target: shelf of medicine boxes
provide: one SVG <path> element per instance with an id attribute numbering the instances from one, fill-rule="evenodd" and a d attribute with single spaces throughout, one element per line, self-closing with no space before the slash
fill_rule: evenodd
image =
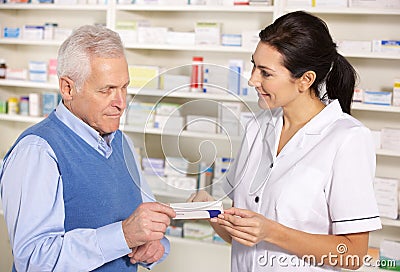
<path id="1" fill-rule="evenodd" d="M 4 38 L 0 39 L 0 44 L 19 45 L 30 45 L 49 46 L 57 46 L 61 45 L 63 41 L 61 40 L 30 40 L 15 38 Z"/>
<path id="2" fill-rule="evenodd" d="M 259 13 L 272 13 L 274 10 L 274 6 L 231 6 L 189 5 L 176 6 L 160 5 L 120 5 L 116 4 L 116 11 L 143 11 L 150 12 L 155 11 L 178 12 L 235 12 L 252 13 L 250 12 Z M 236 53 L 251 53 L 255 50 L 253 48 L 249 48 L 230 46 L 218 46 L 196 45 L 184 45 L 162 44 L 148 44 L 130 43 L 126 43 L 125 46 L 128 49 L 139 49 L 162 50 L 192 51 L 213 52 Z"/>
<path id="3" fill-rule="evenodd" d="M 152 96 L 161 97 L 165 96 L 175 98 L 199 99 L 204 99 L 222 101 L 244 102 L 247 103 L 257 103 L 257 97 L 252 97 L 240 96 L 232 94 L 231 95 L 223 94 L 206 93 L 198 92 L 187 92 L 183 91 L 179 92 L 171 92 L 167 93 L 165 90 L 155 89 L 128 88 L 128 94 L 144 96 Z"/>
<path id="4" fill-rule="evenodd" d="M 246 6 L 238 5 L 240 6 L 212 5 L 136 5 L 134 4 L 128 5 L 116 4 L 116 10 L 127 11 L 169 11 L 173 12 L 177 11 L 178 12 L 182 11 L 191 12 L 242 12 L 252 12 L 257 13 L 270 12 L 274 12 L 274 6 Z"/>
<path id="5" fill-rule="evenodd" d="M 50 4 L 34 4 L 12 3 L 8 3 L 6 4 L 0 4 L 0 10 L 73 10 L 82 11 L 80 10 L 89 11 L 104 11 L 108 10 L 108 5 L 104 4 L 105 5 L 98 4 L 94 5 L 84 4 L 72 5 Z"/>
<path id="6" fill-rule="evenodd" d="M 388 9 L 380 8 L 382 9 L 372 8 L 364 8 L 344 7 L 340 8 L 330 7 L 323 8 L 321 7 L 300 7 L 302 8 L 296 7 L 286 7 L 284 12 L 289 12 L 301 9 L 302 10 L 312 13 L 321 14 L 338 14 L 361 15 L 400 15 L 400 9 L 392 9 L 386 8 Z"/>
<path id="7" fill-rule="evenodd" d="M 165 50 L 188 51 L 193 51 L 210 52 L 233 53 L 251 53 L 255 50 L 253 48 L 249 48 L 237 46 L 225 46 L 219 45 L 221 46 L 198 45 L 184 45 L 162 44 L 155 44 L 133 43 L 125 43 L 125 48 L 130 49 L 139 49 L 146 50 L 144 49 L 155 50 Z"/>

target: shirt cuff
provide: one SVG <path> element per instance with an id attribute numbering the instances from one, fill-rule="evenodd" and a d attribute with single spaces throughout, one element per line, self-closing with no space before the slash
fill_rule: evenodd
<path id="1" fill-rule="evenodd" d="M 112 261 L 128 254 L 132 251 L 128 246 L 125 239 L 122 228 L 122 221 L 118 222 L 114 223 L 96 229 L 96 233 L 99 246 L 101 250 L 105 263 Z"/>
<path id="2" fill-rule="evenodd" d="M 372 231 L 377 230 L 382 228 L 381 222 L 379 216 L 372 216 L 374 217 L 367 218 L 363 218 L 355 220 L 345 220 L 333 222 L 332 229 L 333 234 L 338 235 L 351 233 L 355 233 Z"/>
<path id="3" fill-rule="evenodd" d="M 169 254 L 170 250 L 170 244 L 168 239 L 164 236 L 164 238 L 160 241 L 161 243 L 164 247 L 164 255 L 157 261 L 153 263 L 147 264 L 149 263 L 142 263 L 144 262 L 139 263 L 141 266 L 150 270 L 156 265 L 161 262 L 164 261 Z"/>

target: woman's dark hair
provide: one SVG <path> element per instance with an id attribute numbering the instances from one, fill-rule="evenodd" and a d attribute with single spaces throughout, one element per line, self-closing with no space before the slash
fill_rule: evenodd
<path id="1" fill-rule="evenodd" d="M 320 92 L 325 82 L 326 92 L 321 99 L 338 99 L 343 111 L 350 114 L 350 108 L 357 76 L 356 71 L 346 59 L 336 51 L 336 45 L 333 41 L 325 22 L 319 18 L 303 11 L 297 11 L 281 16 L 273 23 L 260 32 L 259 36 L 261 40 L 276 49 L 283 56 L 283 64 L 291 73 L 294 78 L 300 78 L 307 71 L 313 71 L 317 74 L 315 81 L 310 88 L 320 98 Z"/>

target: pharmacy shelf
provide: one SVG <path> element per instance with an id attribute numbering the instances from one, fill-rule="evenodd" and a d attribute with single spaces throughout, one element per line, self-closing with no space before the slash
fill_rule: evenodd
<path id="1" fill-rule="evenodd" d="M 400 54 L 380 53 L 373 52 L 367 53 L 363 53 L 351 52 L 353 53 L 347 52 L 340 52 L 344 57 L 353 58 L 359 58 L 378 59 L 399 60 L 400 60 Z"/>
<path id="2" fill-rule="evenodd" d="M 58 40 L 27 40 L 16 38 L 3 38 L 1 39 L 0 40 L 0 44 L 19 45 L 25 45 L 52 46 L 59 46 L 64 41 Z"/>
<path id="3" fill-rule="evenodd" d="M 251 12 L 258 13 L 269 12 L 273 12 L 274 8 L 273 6 L 229 6 L 207 5 L 191 5 L 181 6 L 171 5 L 173 6 L 167 5 L 117 5 L 116 8 L 117 10 L 128 11 L 158 11 L 183 12 L 181 11 L 190 12 L 205 12 L 203 11 L 210 12 L 247 12 L 245 13 Z"/>
<path id="4" fill-rule="evenodd" d="M 214 243 L 210 241 L 204 241 L 186 238 L 180 237 L 171 236 L 167 235 L 168 240 L 174 245 L 175 244 L 184 244 L 196 246 L 197 245 L 200 243 L 205 243 L 210 245 L 210 250 L 212 253 L 213 247 L 225 247 L 230 248 L 231 246 L 232 245 L 225 243 L 227 244 L 219 243 Z"/>
<path id="5" fill-rule="evenodd" d="M 58 90 L 59 86 L 57 84 L 53 83 L 41 82 L 25 81 L 21 80 L 1 79 L 0 82 L 0 86 L 20 87 L 25 88 L 37 88 L 49 90 Z"/>
<path id="6" fill-rule="evenodd" d="M 148 89 L 128 88 L 128 94 L 144 96 L 167 97 L 175 98 L 194 99 L 202 99 L 222 101 L 247 102 L 245 103 L 257 103 L 257 98 L 250 98 L 242 96 L 238 96 L 233 94 L 228 94 L 224 93 L 218 94 L 211 93 L 191 92 L 187 92 L 181 91 L 171 92 L 167 93 L 166 91 L 162 90 L 152 89 Z"/>
<path id="7" fill-rule="evenodd" d="M 381 149 L 377 149 L 376 151 L 376 155 L 383 156 L 396 157 L 400 157 L 400 152 L 398 151 L 389 150 Z"/>
<path id="8" fill-rule="evenodd" d="M 37 123 L 43 120 L 45 118 L 43 117 L 37 117 L 18 115 L 4 114 L 0 114 L 0 120 L 5 121 L 21 122 L 32 123 Z"/>
<path id="9" fill-rule="evenodd" d="M 69 5 L 47 4 L 32 4 L 14 3 L 10 3 L 8 4 L 0 4 L 0 10 L 63 10 L 61 11 L 69 10 L 73 10 L 82 11 L 80 10 L 89 11 L 105 11 L 108 9 L 108 5 L 83 5 L 85 4 L 77 5 L 73 4 Z"/>
<path id="10" fill-rule="evenodd" d="M 353 103 L 351 107 L 352 110 L 375 111 L 381 112 L 396 113 L 400 113 L 400 107 L 396 106 L 386 106 L 376 105 L 357 103 Z"/>
<path id="11" fill-rule="evenodd" d="M 130 49 L 137 49 L 160 50 L 164 50 L 187 51 L 193 51 L 210 52 L 233 53 L 251 53 L 254 51 L 253 49 L 236 46 L 218 46 L 196 45 L 183 45 L 161 44 L 147 44 L 131 43 L 127 42 L 129 43 L 125 43 L 125 48 Z"/>
<path id="12" fill-rule="evenodd" d="M 307 8 L 301 7 L 303 8 L 294 8 L 296 7 L 290 8 L 289 7 L 285 9 L 285 12 L 290 12 L 301 9 L 302 10 L 312 13 L 321 14 L 336 14 L 343 15 L 341 14 L 356 15 L 400 15 L 400 9 L 387 9 L 365 8 L 344 8 L 346 7 L 340 8 L 329 7 L 325 8 L 313 7 Z"/>
<path id="13" fill-rule="evenodd" d="M 155 195 L 156 199 L 157 197 L 166 198 L 170 199 L 171 202 L 185 202 L 190 196 L 194 191 L 189 191 L 186 193 L 178 193 L 166 190 L 156 189 L 152 189 L 152 193 Z"/>
<path id="14" fill-rule="evenodd" d="M 386 226 L 399 227 L 400 227 L 400 220 L 395 220 L 386 218 L 382 218 L 381 216 L 381 219 L 382 225 Z"/>
<path id="15" fill-rule="evenodd" d="M 183 130 L 182 132 L 164 130 L 155 128 L 147 128 L 139 127 L 128 125 L 121 125 L 120 129 L 125 132 L 151 134 L 156 135 L 181 137 L 200 138 L 204 140 L 211 140 L 236 141 L 240 141 L 242 137 L 236 136 L 232 136 L 232 137 L 222 134 L 216 134 L 200 132 L 188 131 Z"/>

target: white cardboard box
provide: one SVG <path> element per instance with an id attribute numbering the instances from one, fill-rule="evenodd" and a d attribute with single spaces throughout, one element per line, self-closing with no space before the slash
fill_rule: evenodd
<path id="1" fill-rule="evenodd" d="M 169 205 L 174 209 L 176 213 L 176 217 L 173 219 L 204 219 L 216 217 L 219 214 L 223 213 L 223 206 L 222 202 L 218 201 L 214 201 L 210 202 L 195 202 L 173 203 Z"/>

